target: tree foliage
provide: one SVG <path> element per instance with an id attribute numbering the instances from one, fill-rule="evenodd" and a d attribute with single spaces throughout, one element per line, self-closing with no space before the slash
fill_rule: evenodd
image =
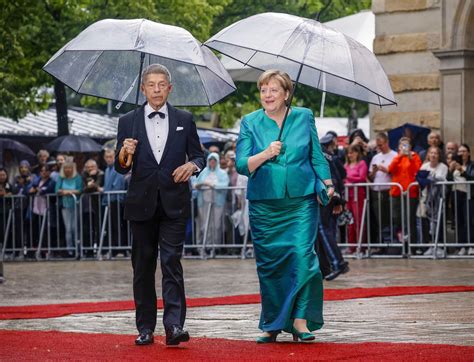
<path id="1" fill-rule="evenodd" d="M 23 117 L 29 112 L 34 112 L 46 108 L 52 100 L 52 94 L 44 91 L 53 84 L 54 80 L 41 69 L 52 55 L 87 26 L 99 20 L 109 18 L 123 19 L 142 18 L 184 27 L 202 41 L 210 36 L 214 17 L 222 12 L 229 0 L 176 0 L 172 1 L 164 0 L 39 0 L 35 1 L 23 0 L 0 0 L 1 11 L 0 16 L 0 48 L 2 55 L 0 62 L 0 114 L 15 119 Z M 85 100 L 85 104 L 97 104 L 90 97 Z"/>
<path id="2" fill-rule="evenodd" d="M 48 107 L 54 96 L 49 90 L 54 83 L 54 79 L 42 71 L 42 67 L 52 55 L 87 26 L 101 19 L 110 18 L 128 19 L 133 18 L 142 18 L 182 27 L 188 30 L 200 41 L 204 41 L 212 35 L 226 26 L 238 20 L 258 13 L 270 11 L 283 12 L 314 19 L 328 0 L 155 0 L 39 0 L 35 1 L 23 0 L 0 0 L 0 50 L 2 54 L 0 61 L 0 115 L 16 119 L 23 117 L 29 112 L 35 112 Z M 259 107 L 258 93 L 255 85 L 250 83 L 239 83 L 237 92 L 213 107 L 213 111 L 221 116 L 220 126 L 230 126 L 244 114 Z M 370 0 L 353 1 L 349 0 L 333 0 L 331 6 L 322 13 L 320 21 L 326 21 L 351 14 L 370 7 Z M 348 115 L 352 101 L 341 97 L 328 96 L 325 114 L 342 116 Z M 307 87 L 300 87 L 296 95 L 295 102 L 316 110 L 319 106 L 321 93 Z M 69 91 L 68 96 L 69 102 L 103 109 L 106 103 L 93 97 L 80 97 Z M 357 103 L 360 114 L 366 112 L 367 105 Z M 193 109 L 194 113 L 203 114 L 210 109 Z"/>

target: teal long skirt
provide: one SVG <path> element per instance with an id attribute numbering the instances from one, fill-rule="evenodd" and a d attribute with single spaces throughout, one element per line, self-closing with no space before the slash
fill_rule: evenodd
<path id="1" fill-rule="evenodd" d="M 274 200 L 250 201 L 249 209 L 250 221 L 260 287 L 262 309 L 260 319 L 259 328 L 264 331 L 272 331 L 283 330 L 290 333 L 295 318 L 306 319 L 309 330 L 320 329 L 323 325 L 323 283 L 318 260 L 315 249 L 319 218 L 319 206 L 313 194 L 309 196 Z"/>

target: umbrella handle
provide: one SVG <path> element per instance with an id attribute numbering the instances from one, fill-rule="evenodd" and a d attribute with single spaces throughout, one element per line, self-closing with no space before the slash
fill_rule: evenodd
<path id="1" fill-rule="evenodd" d="M 133 155 L 127 154 L 126 157 L 126 166 L 127 168 L 131 166 L 133 158 Z"/>
<path id="2" fill-rule="evenodd" d="M 137 126 L 137 122 L 136 117 L 137 113 L 139 96 L 141 80 L 142 73 L 145 56 L 145 53 L 141 52 L 140 55 L 140 66 L 138 78 L 138 83 L 136 95 L 135 107 L 133 115 L 132 138 L 136 140 Z M 133 160 L 133 155 L 126 153 L 125 148 L 121 148 L 119 155 L 119 161 L 121 166 L 125 168 L 129 168 L 132 164 Z"/>
<path id="3" fill-rule="evenodd" d="M 133 155 L 126 153 L 125 147 L 120 150 L 119 157 L 119 162 L 122 168 L 128 168 L 131 166 L 133 159 Z"/>

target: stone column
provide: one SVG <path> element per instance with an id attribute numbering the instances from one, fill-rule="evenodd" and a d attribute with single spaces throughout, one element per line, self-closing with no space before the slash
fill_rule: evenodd
<path id="1" fill-rule="evenodd" d="M 472 92 L 474 89 L 474 50 L 442 50 L 433 52 L 440 59 L 441 87 L 441 117 L 443 136 L 444 141 L 455 141 L 469 144 L 472 147 L 474 147 L 474 95 Z"/>

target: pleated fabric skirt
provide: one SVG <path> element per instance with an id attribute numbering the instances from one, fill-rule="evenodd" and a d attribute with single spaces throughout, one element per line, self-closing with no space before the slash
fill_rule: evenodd
<path id="1" fill-rule="evenodd" d="M 309 330 L 321 329 L 323 322 L 323 282 L 315 247 L 319 218 L 319 206 L 313 194 L 304 197 L 257 201 L 250 201 L 249 210 L 250 221 L 260 287 L 262 305 L 259 328 L 264 331 L 272 331 L 283 330 L 290 333 L 295 318 L 307 319 Z"/>

